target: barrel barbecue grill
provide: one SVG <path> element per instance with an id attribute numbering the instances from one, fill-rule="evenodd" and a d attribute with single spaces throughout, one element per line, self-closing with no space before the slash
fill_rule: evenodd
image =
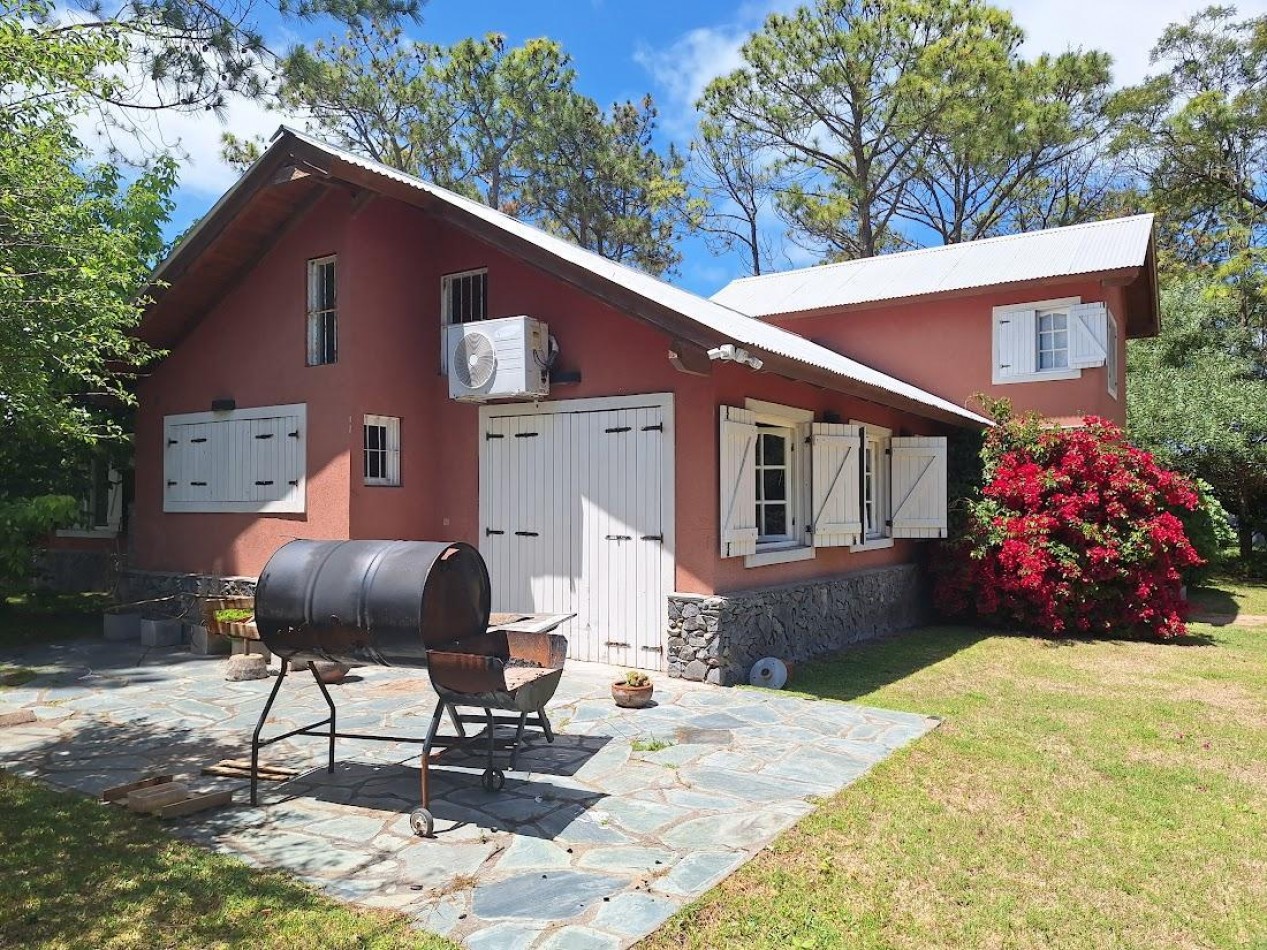
<path id="1" fill-rule="evenodd" d="M 336 738 L 422 743 L 420 805 L 410 816 L 416 834 L 431 835 L 429 772 L 433 749 L 450 749 L 484 740 L 488 762 L 481 781 L 488 791 L 500 791 L 505 777 L 494 761 L 497 750 L 509 750 L 509 768 L 513 770 L 526 728 L 531 727 L 552 743 L 554 737 L 544 708 L 558 688 L 566 653 L 566 638 L 549 632 L 570 615 L 548 617 L 531 631 L 490 628 L 490 583 L 486 566 L 477 549 L 460 542 L 394 541 L 293 541 L 276 551 L 261 573 L 255 595 L 255 618 L 262 642 L 281 659 L 280 671 L 252 736 L 251 803 L 256 804 L 259 749 L 297 734 L 329 738 L 328 771 L 333 771 Z M 338 732 L 336 707 L 314 664 L 323 660 L 355 665 L 426 667 L 438 700 L 425 738 Z M 262 730 L 289 670 L 297 663 L 308 666 L 329 709 L 328 718 L 264 739 Z M 447 710 L 457 736 L 439 736 L 439 727 Z M 468 737 L 464 724 L 483 724 L 484 732 Z M 515 728 L 513 739 L 498 738 L 498 726 Z M 460 708 L 481 709 L 481 714 L 461 714 Z"/>

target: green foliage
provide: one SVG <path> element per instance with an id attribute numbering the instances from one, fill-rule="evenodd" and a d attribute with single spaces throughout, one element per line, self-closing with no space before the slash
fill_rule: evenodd
<path id="1" fill-rule="evenodd" d="M 1237 516 L 1242 528 L 1242 554 L 1247 556 L 1249 530 L 1267 521 L 1267 366 L 1255 359 L 1255 331 L 1241 322 L 1241 301 L 1221 282 L 1193 278 L 1170 283 L 1162 292 L 1162 331 L 1156 339 L 1132 341 L 1128 347 L 1127 423 L 1133 441 L 1157 454 L 1167 465 L 1211 483 L 1224 505 Z"/>
<path id="2" fill-rule="evenodd" d="M 635 739 L 631 744 L 631 750 L 635 752 L 648 752 L 652 753 L 661 751 L 672 746 L 672 742 L 657 738 L 653 736 L 647 739 Z"/>
<path id="3" fill-rule="evenodd" d="M 870 256 L 907 243 L 896 225 L 905 220 L 933 230 L 945 243 L 967 240 L 1019 227 L 1068 223 L 1101 214 L 1110 201 L 1116 178 L 1097 147 L 1107 128 L 1103 107 L 1110 80 L 1107 54 L 1072 52 L 1025 63 L 1018 54 L 1023 35 L 1008 13 L 981 0 L 818 0 L 789 14 L 773 13 L 742 47 L 743 67 L 710 83 L 699 105 L 707 117 L 698 147 L 711 165 L 723 160 L 722 184 L 773 189 L 792 238 L 838 259 Z M 746 226 L 753 215 L 741 202 L 740 229 L 724 229 L 750 254 L 756 246 Z M 735 199 L 730 186 L 711 196 L 724 209 Z M 736 138 L 745 143 L 741 150 L 717 151 Z M 777 185 L 762 176 L 771 168 L 781 180 Z M 706 222 L 719 213 L 716 206 L 702 216 Z"/>
<path id="4" fill-rule="evenodd" d="M 1227 512 L 1219 501 L 1212 485 L 1203 479 L 1193 478 L 1193 483 L 1198 495 L 1198 505 L 1191 510 L 1180 508 L 1174 511 L 1183 524 L 1185 535 L 1205 563 L 1188 569 L 1184 573 L 1185 584 L 1192 585 L 1204 583 L 1220 568 L 1224 549 L 1235 541 L 1235 535 L 1229 523 Z"/>
<path id="5" fill-rule="evenodd" d="M 78 503 L 75 498 L 63 495 L 42 495 L 31 498 L 0 499 L 0 587 L 27 580 L 32 567 L 32 554 L 35 544 L 56 528 L 72 524 L 78 513 Z"/>
<path id="6" fill-rule="evenodd" d="M 465 39 L 450 46 L 406 41 L 399 29 L 377 19 L 351 25 L 341 38 L 293 48 L 283 61 L 280 101 L 288 109 L 305 111 L 323 136 L 348 149 L 426 179 L 543 227 L 603 256 L 659 274 L 672 269 L 680 259 L 674 245 L 681 218 L 683 160 L 671 148 L 662 154 L 651 143 L 658 113 L 650 99 L 616 104 L 607 112 L 577 91 L 570 57 L 551 39 L 530 39 L 520 46 L 508 46 L 501 34 Z M 250 158 L 255 150 L 236 139 L 226 139 L 226 153 L 239 162 Z"/>

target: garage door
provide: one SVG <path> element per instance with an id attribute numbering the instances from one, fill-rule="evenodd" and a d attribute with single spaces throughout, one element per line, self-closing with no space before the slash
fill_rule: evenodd
<path id="1" fill-rule="evenodd" d="M 480 511 L 481 550 L 490 568 L 495 612 L 573 612 L 578 615 L 561 630 L 568 637 L 570 658 L 658 670 L 662 668 L 665 598 L 672 580 L 671 538 L 665 538 L 671 492 L 664 405 L 623 405 L 619 408 L 568 409 L 566 401 L 530 413 L 499 414 L 494 406 L 482 412 Z"/>

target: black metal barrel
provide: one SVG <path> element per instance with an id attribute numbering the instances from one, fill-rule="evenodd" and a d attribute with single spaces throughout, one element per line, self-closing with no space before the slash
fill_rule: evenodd
<path id="1" fill-rule="evenodd" d="M 486 631 L 490 615 L 491 595 L 487 566 L 476 548 L 461 542 L 404 541 L 320 541 L 292 540 L 273 554 L 261 573 L 255 593 L 255 618 L 262 642 L 274 653 L 291 661 L 330 660 L 356 665 L 425 666 L 427 651 Z"/>

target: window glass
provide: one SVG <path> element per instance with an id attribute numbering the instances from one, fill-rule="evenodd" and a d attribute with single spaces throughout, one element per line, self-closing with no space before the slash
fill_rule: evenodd
<path id="1" fill-rule="evenodd" d="M 757 441 L 755 470 L 758 542 L 790 540 L 791 533 L 790 448 L 791 430 L 777 427 L 761 426 Z"/>
<path id="2" fill-rule="evenodd" d="M 1038 313 L 1038 367 L 1039 371 L 1069 368 L 1068 344 L 1068 315 L 1064 310 Z"/>
<path id="3" fill-rule="evenodd" d="M 481 270 L 462 274 L 449 275 L 443 278 L 444 308 L 445 324 L 460 324 L 487 319 L 488 313 L 487 300 L 487 270 Z"/>
<path id="4" fill-rule="evenodd" d="M 337 362 L 337 307 L 336 262 L 334 257 L 308 261 L 308 365 L 330 364 Z"/>
<path id="5" fill-rule="evenodd" d="M 400 484 L 399 467 L 399 418 L 367 415 L 364 421 L 364 443 L 363 447 L 364 465 L 364 477 L 366 485 L 377 485 L 396 486 Z"/>

